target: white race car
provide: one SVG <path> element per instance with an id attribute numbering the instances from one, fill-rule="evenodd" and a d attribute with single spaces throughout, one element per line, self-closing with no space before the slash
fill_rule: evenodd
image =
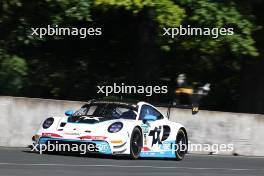
<path id="1" fill-rule="evenodd" d="M 61 145 L 67 145 L 67 151 L 75 151 L 77 147 L 80 147 L 76 150 L 81 152 L 81 146 L 86 146 L 85 151 L 92 153 L 97 153 L 115 155 L 128 155 L 135 159 L 142 157 L 173 158 L 177 160 L 182 160 L 187 151 L 188 141 L 186 130 L 183 125 L 171 121 L 152 105 L 145 102 L 129 102 L 117 101 L 91 100 L 75 112 L 70 110 L 65 112 L 65 117 L 50 117 L 43 121 L 37 132 L 32 138 L 33 142 L 33 146 L 39 150 L 49 151 L 47 145 L 51 145 L 56 146 L 55 149 L 61 151 Z M 69 147 L 74 148 L 75 150 L 69 150 Z"/>

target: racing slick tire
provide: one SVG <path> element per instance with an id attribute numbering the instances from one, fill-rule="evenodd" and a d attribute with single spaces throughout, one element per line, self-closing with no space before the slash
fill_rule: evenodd
<path id="1" fill-rule="evenodd" d="M 143 142 L 142 141 L 142 133 L 141 131 L 137 126 L 132 132 L 130 140 L 130 157 L 133 159 L 138 159 L 140 156 L 141 151 Z"/>
<path id="2" fill-rule="evenodd" d="M 176 148 L 175 152 L 176 156 L 176 160 L 179 161 L 183 159 L 188 150 L 188 140 L 187 135 L 183 129 L 179 129 L 179 130 L 176 137 Z"/>

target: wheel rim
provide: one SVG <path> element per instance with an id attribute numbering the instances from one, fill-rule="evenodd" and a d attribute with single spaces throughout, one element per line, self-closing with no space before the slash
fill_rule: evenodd
<path id="1" fill-rule="evenodd" d="M 180 158 L 183 158 L 187 151 L 187 146 L 188 148 L 187 144 L 187 140 L 185 134 L 181 131 L 177 136 L 177 143 L 178 147 L 177 154 Z M 182 149 L 181 146 L 181 145 L 185 145 L 184 150 L 180 150 Z"/>
<path id="2" fill-rule="evenodd" d="M 131 147 L 132 145 L 132 151 L 135 156 L 138 156 L 140 152 L 141 148 L 141 140 L 140 135 L 138 132 L 134 134 L 132 140 Z"/>

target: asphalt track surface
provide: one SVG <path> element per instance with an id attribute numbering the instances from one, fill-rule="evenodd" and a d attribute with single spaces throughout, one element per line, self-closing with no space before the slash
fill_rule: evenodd
<path id="1" fill-rule="evenodd" d="M 264 158 L 262 157 L 223 156 L 207 155 L 187 155 L 183 161 L 152 159 L 129 160 L 128 158 L 118 158 L 98 156 L 94 156 L 65 155 L 52 155 L 44 154 L 42 155 L 30 152 L 30 149 L 20 148 L 6 148 L 0 147 L 0 176 L 89 176 L 87 175 L 96 176 L 100 175 L 109 176 L 137 176 L 141 175 L 154 176 L 162 176 L 166 175 L 177 176 L 177 175 L 184 176 L 194 176 L 192 175 L 202 176 L 264 176 Z"/>

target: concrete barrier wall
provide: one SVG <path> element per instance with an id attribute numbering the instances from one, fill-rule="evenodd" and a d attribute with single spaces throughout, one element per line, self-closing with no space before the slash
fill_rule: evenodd
<path id="1" fill-rule="evenodd" d="M 189 139 L 194 144 L 234 144 L 234 151 L 227 153 L 219 153 L 222 154 L 231 154 L 236 153 L 241 155 L 256 156 L 264 156 L 264 143 L 262 135 L 264 135 L 264 115 L 248 114 L 231 113 L 208 111 L 201 111 L 197 114 L 195 116 L 191 115 L 191 110 L 188 110 L 172 108 L 170 120 L 182 123 L 188 131 Z M 31 138 L 34 133 L 42 121 L 48 117 L 58 115 L 58 116 L 63 115 L 65 110 L 71 109 L 78 110 L 83 103 L 83 102 L 54 100 L 30 98 L 6 97 L 0 97 L 0 146 L 17 147 L 22 147 L 31 144 Z M 166 108 L 159 108 L 165 115 L 167 110 Z"/>
<path id="2" fill-rule="evenodd" d="M 31 144 L 31 138 L 34 133 L 37 129 L 42 121 L 51 116 L 60 116 L 64 115 L 65 110 L 72 109 L 78 110 L 83 103 L 81 102 L 69 101 L 53 100 L 45 99 L 29 98 L 7 97 L 0 97 L 0 146 L 6 146 L 17 147 L 26 146 Z"/>
<path id="3" fill-rule="evenodd" d="M 188 131 L 189 140 L 194 144 L 233 144 L 234 151 L 230 152 L 220 152 L 217 154 L 235 154 L 251 156 L 264 156 L 264 142 L 263 138 L 264 132 L 264 115 L 253 114 L 231 113 L 211 111 L 199 111 L 199 113 L 193 116 L 191 113 L 191 110 L 179 109 L 171 109 L 171 115 L 170 120 L 178 122 L 184 125 Z M 165 112 L 168 110 L 164 108 L 160 108 L 161 111 Z"/>

